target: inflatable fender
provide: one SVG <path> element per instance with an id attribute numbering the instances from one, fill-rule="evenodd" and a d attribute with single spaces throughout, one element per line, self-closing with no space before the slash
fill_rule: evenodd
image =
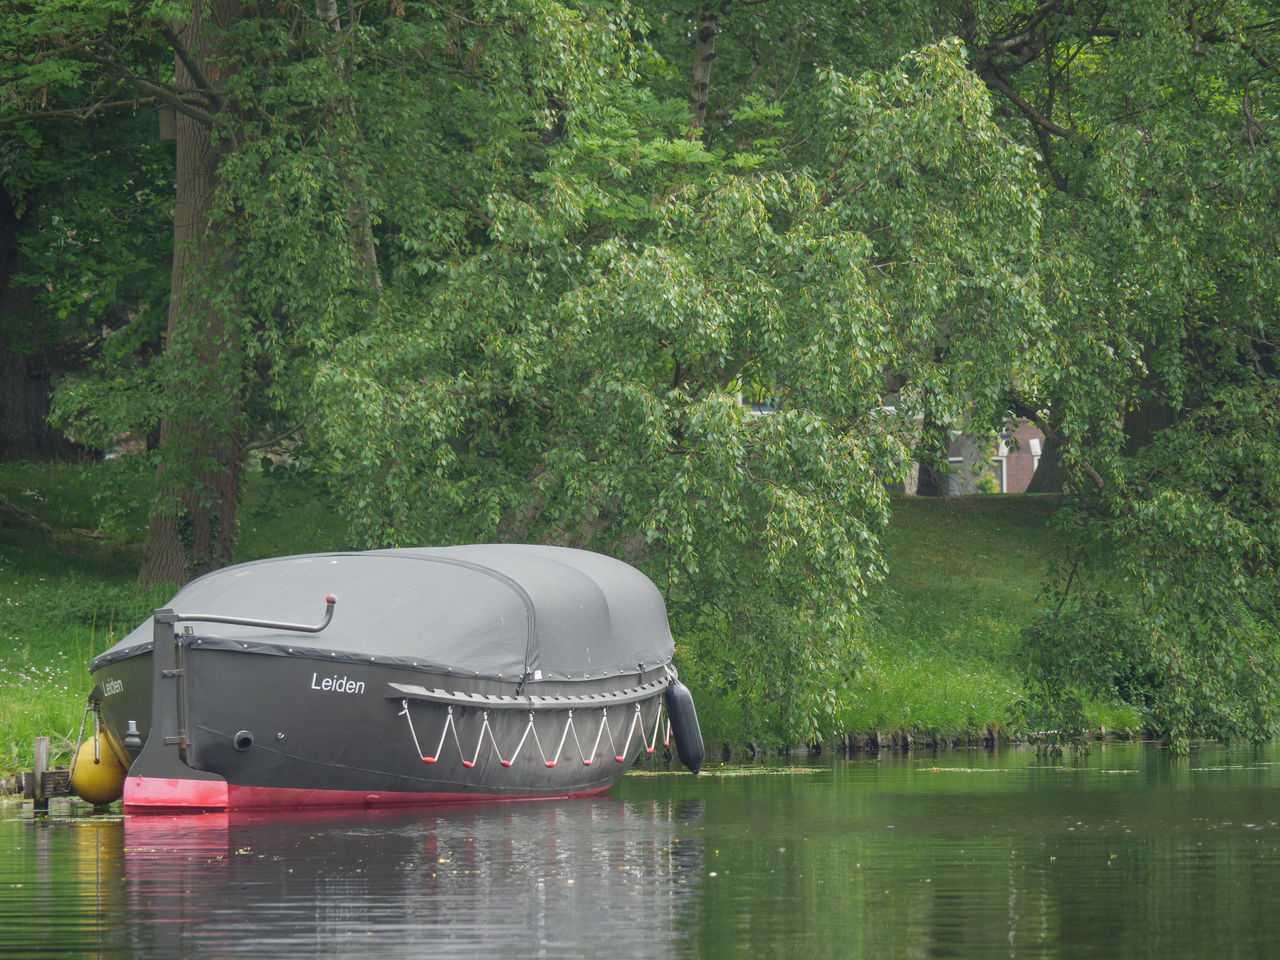
<path id="1" fill-rule="evenodd" d="M 664 692 L 664 702 L 675 740 L 677 753 L 682 763 L 694 774 L 698 774 L 705 757 L 705 749 L 693 699 L 689 689 L 674 677 Z"/>

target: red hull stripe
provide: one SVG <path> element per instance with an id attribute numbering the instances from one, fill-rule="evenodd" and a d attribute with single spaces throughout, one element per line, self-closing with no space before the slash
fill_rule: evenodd
<path id="1" fill-rule="evenodd" d="M 134 776 L 125 778 L 123 804 L 126 811 L 166 810 L 175 809 L 206 810 L 224 810 L 229 808 L 229 784 L 221 780 L 190 780 Z"/>
<path id="2" fill-rule="evenodd" d="M 577 792 L 553 792 L 535 795 L 490 794 L 447 792 L 393 792 L 309 789 L 234 785 L 219 781 L 129 777 L 125 782 L 123 804 L 125 813 L 160 813 L 242 809 L 397 806 L 460 802 L 565 799 L 595 796 L 609 790 L 608 786 Z"/>

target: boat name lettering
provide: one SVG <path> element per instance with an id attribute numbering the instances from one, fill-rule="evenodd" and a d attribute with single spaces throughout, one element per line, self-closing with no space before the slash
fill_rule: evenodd
<path id="1" fill-rule="evenodd" d="M 346 676 L 336 676 L 319 679 L 318 674 L 313 673 L 311 684 L 311 689 L 329 692 L 356 694 L 364 693 L 365 688 L 364 681 L 351 680 Z"/>
<path id="2" fill-rule="evenodd" d="M 104 681 L 103 686 L 103 695 L 108 696 L 122 692 L 124 687 L 123 682 L 118 679 L 112 678 Z"/>

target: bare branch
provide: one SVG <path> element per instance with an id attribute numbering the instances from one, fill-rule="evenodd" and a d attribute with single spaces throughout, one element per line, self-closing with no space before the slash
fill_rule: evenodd
<path id="1" fill-rule="evenodd" d="M 1041 40 L 1034 33 L 1048 15 L 1061 5 L 1061 0 L 1048 0 L 1031 11 L 1020 25 L 1020 29 L 1011 25 L 1010 29 L 1018 32 L 1001 40 L 990 42 L 976 53 L 970 63 L 970 68 L 976 72 L 983 70 L 998 54 L 1014 50 Z"/>
<path id="2" fill-rule="evenodd" d="M 248 445 L 244 449 L 244 453 L 251 453 L 275 447 L 301 430 L 308 423 L 309 414 L 277 437 Z"/>

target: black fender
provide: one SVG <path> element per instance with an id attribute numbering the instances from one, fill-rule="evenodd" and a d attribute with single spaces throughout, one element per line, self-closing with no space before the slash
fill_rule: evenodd
<path id="1" fill-rule="evenodd" d="M 679 758 L 686 767 L 697 775 L 705 758 L 705 749 L 693 699 L 690 690 L 674 677 L 664 691 L 664 701 Z"/>

